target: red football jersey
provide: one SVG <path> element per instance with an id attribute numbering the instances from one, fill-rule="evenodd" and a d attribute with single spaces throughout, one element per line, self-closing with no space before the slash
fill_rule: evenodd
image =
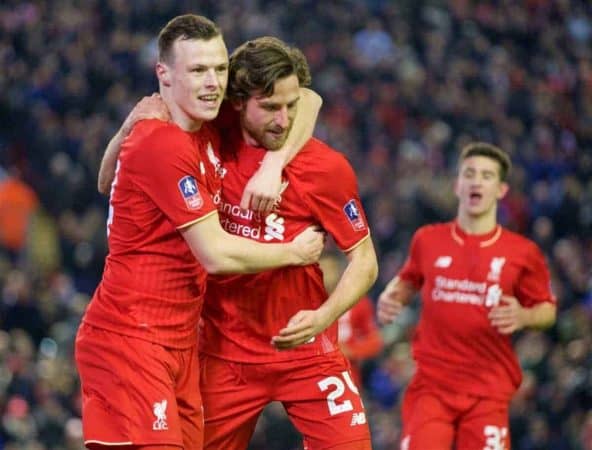
<path id="1" fill-rule="evenodd" d="M 498 225 L 493 231 L 484 235 L 468 235 L 454 222 L 421 227 L 415 234 L 412 241 L 409 256 L 398 277 L 421 289 L 422 311 L 413 342 L 413 353 L 420 373 L 435 383 L 457 392 L 499 399 L 508 400 L 521 383 L 521 370 L 511 344 L 511 338 L 498 332 L 490 323 L 488 316 L 490 309 L 499 303 L 502 294 L 516 297 L 522 306 L 531 307 L 542 302 L 556 302 L 550 287 L 550 277 L 542 253 L 533 242 Z"/>
<path id="2" fill-rule="evenodd" d="M 278 243 L 290 241 L 309 225 L 319 224 L 330 234 L 341 249 L 350 250 L 370 234 L 357 190 L 357 182 L 351 166 L 342 155 L 316 139 L 311 139 L 284 170 L 281 196 L 272 213 L 263 218 L 251 211 L 242 211 L 239 206 L 245 185 L 258 168 L 266 150 L 252 147 L 237 139 L 233 158 L 223 162 L 227 173 L 223 180 L 222 196 L 218 207 L 222 226 L 230 233 L 265 243 Z M 303 267 L 287 267 L 250 275 L 214 276 L 209 279 L 202 319 L 201 351 L 225 359 L 246 362 L 263 362 L 282 361 L 330 352 L 337 349 L 337 323 L 333 324 L 311 342 L 292 350 L 278 352 L 271 344 L 271 340 L 297 311 L 318 308 L 328 297 L 323 285 L 323 278 L 318 264 Z"/>
<path id="3" fill-rule="evenodd" d="M 138 123 L 123 144 L 111 192 L 108 228 L 109 254 L 106 261 L 103 277 L 88 307 L 83 320 L 94 326 L 168 346 L 182 348 L 194 345 L 207 274 L 195 258 L 178 229 L 213 214 L 216 209 L 211 197 L 218 187 L 215 151 L 217 135 L 205 124 L 199 132 L 191 133 L 185 132 L 175 125 L 155 120 L 146 120 Z"/>

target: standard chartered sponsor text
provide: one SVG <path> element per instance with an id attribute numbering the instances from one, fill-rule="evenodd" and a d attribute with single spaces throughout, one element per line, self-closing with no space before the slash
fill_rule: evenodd
<path id="1" fill-rule="evenodd" d="M 485 303 L 485 294 L 487 290 L 487 283 L 483 282 L 476 282 L 466 279 L 453 279 L 441 276 L 435 277 L 435 287 L 432 292 L 432 297 L 434 301 L 438 301 L 482 305 Z"/>

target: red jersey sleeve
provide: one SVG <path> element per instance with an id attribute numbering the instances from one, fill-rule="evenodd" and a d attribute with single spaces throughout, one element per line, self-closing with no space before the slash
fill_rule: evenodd
<path id="1" fill-rule="evenodd" d="M 422 227 L 414 233 L 411 243 L 408 256 L 403 266 L 398 275 L 400 279 L 413 285 L 416 290 L 420 290 L 424 280 L 424 276 L 421 267 L 421 238 L 424 233 Z"/>
<path id="2" fill-rule="evenodd" d="M 526 257 L 525 266 L 521 274 L 517 287 L 517 297 L 522 305 L 526 307 L 531 307 L 541 303 L 548 302 L 555 303 L 556 299 L 551 289 L 550 276 L 549 271 L 542 252 L 535 244 L 529 243 Z"/>
<path id="3" fill-rule="evenodd" d="M 313 162 L 321 172 L 309 170 L 314 178 L 313 188 L 308 191 L 306 198 L 311 211 L 327 232 L 332 235 L 338 246 L 344 251 L 348 251 L 369 235 L 369 230 L 366 217 L 359 197 L 356 178 L 351 166 L 344 156 L 332 150 L 322 157 Z"/>
<path id="4" fill-rule="evenodd" d="M 172 223 L 177 228 L 190 224 L 216 211 L 207 187 L 204 164 L 199 157 L 197 141 L 193 135 L 186 133 L 174 126 L 166 124 L 138 137 L 139 141 L 131 154 L 127 155 L 129 160 L 129 170 L 134 182 L 152 201 Z M 137 128 L 145 123 L 151 121 L 143 121 Z M 139 128 L 138 133 L 143 133 Z"/>

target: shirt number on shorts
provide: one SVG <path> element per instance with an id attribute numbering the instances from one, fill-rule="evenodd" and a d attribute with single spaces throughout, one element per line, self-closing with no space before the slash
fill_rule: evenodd
<path id="1" fill-rule="evenodd" d="M 484 427 L 484 433 L 486 440 L 486 445 L 482 450 L 506 450 L 505 442 L 508 432 L 507 427 L 499 427 L 492 425 L 488 425 Z"/>
<path id="2" fill-rule="evenodd" d="M 318 385 L 322 393 L 333 387 L 334 388 L 327 396 L 327 402 L 329 411 L 332 416 L 338 414 L 353 410 L 353 406 L 350 400 L 346 400 L 339 403 L 338 399 L 344 394 L 346 385 L 353 392 L 359 396 L 359 393 L 357 388 L 351 379 L 349 372 L 345 371 L 341 374 L 343 380 L 337 376 L 330 376 L 318 382 Z"/>

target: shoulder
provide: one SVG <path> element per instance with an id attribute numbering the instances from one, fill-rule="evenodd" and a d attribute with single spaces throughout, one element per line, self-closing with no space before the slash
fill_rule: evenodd
<path id="1" fill-rule="evenodd" d="M 502 235 L 505 245 L 509 248 L 518 253 L 529 255 L 542 256 L 542 252 L 539 247 L 535 242 L 528 238 L 518 233 L 509 230 L 505 228 L 502 228 Z"/>
<path id="2" fill-rule="evenodd" d="M 319 176 L 331 176 L 353 174 L 353 168 L 345 156 L 325 143 L 315 138 L 311 138 L 307 142 L 288 165 L 286 169 L 289 171 L 299 175 L 303 180 L 308 179 L 318 179 Z M 334 179 L 329 180 L 334 182 Z"/>
<path id="3" fill-rule="evenodd" d="M 415 231 L 414 236 L 414 240 L 425 239 L 440 239 L 444 236 L 451 236 L 451 228 L 453 224 L 450 222 L 443 222 L 441 223 L 437 223 L 429 224 L 422 226 Z"/>
<path id="4" fill-rule="evenodd" d="M 189 134 L 174 124 L 173 123 L 152 119 L 139 121 L 134 127 L 131 133 L 124 143 L 131 149 L 141 147 L 143 152 L 149 151 L 152 149 L 159 149 L 189 145 L 191 144 L 191 138 Z"/>

